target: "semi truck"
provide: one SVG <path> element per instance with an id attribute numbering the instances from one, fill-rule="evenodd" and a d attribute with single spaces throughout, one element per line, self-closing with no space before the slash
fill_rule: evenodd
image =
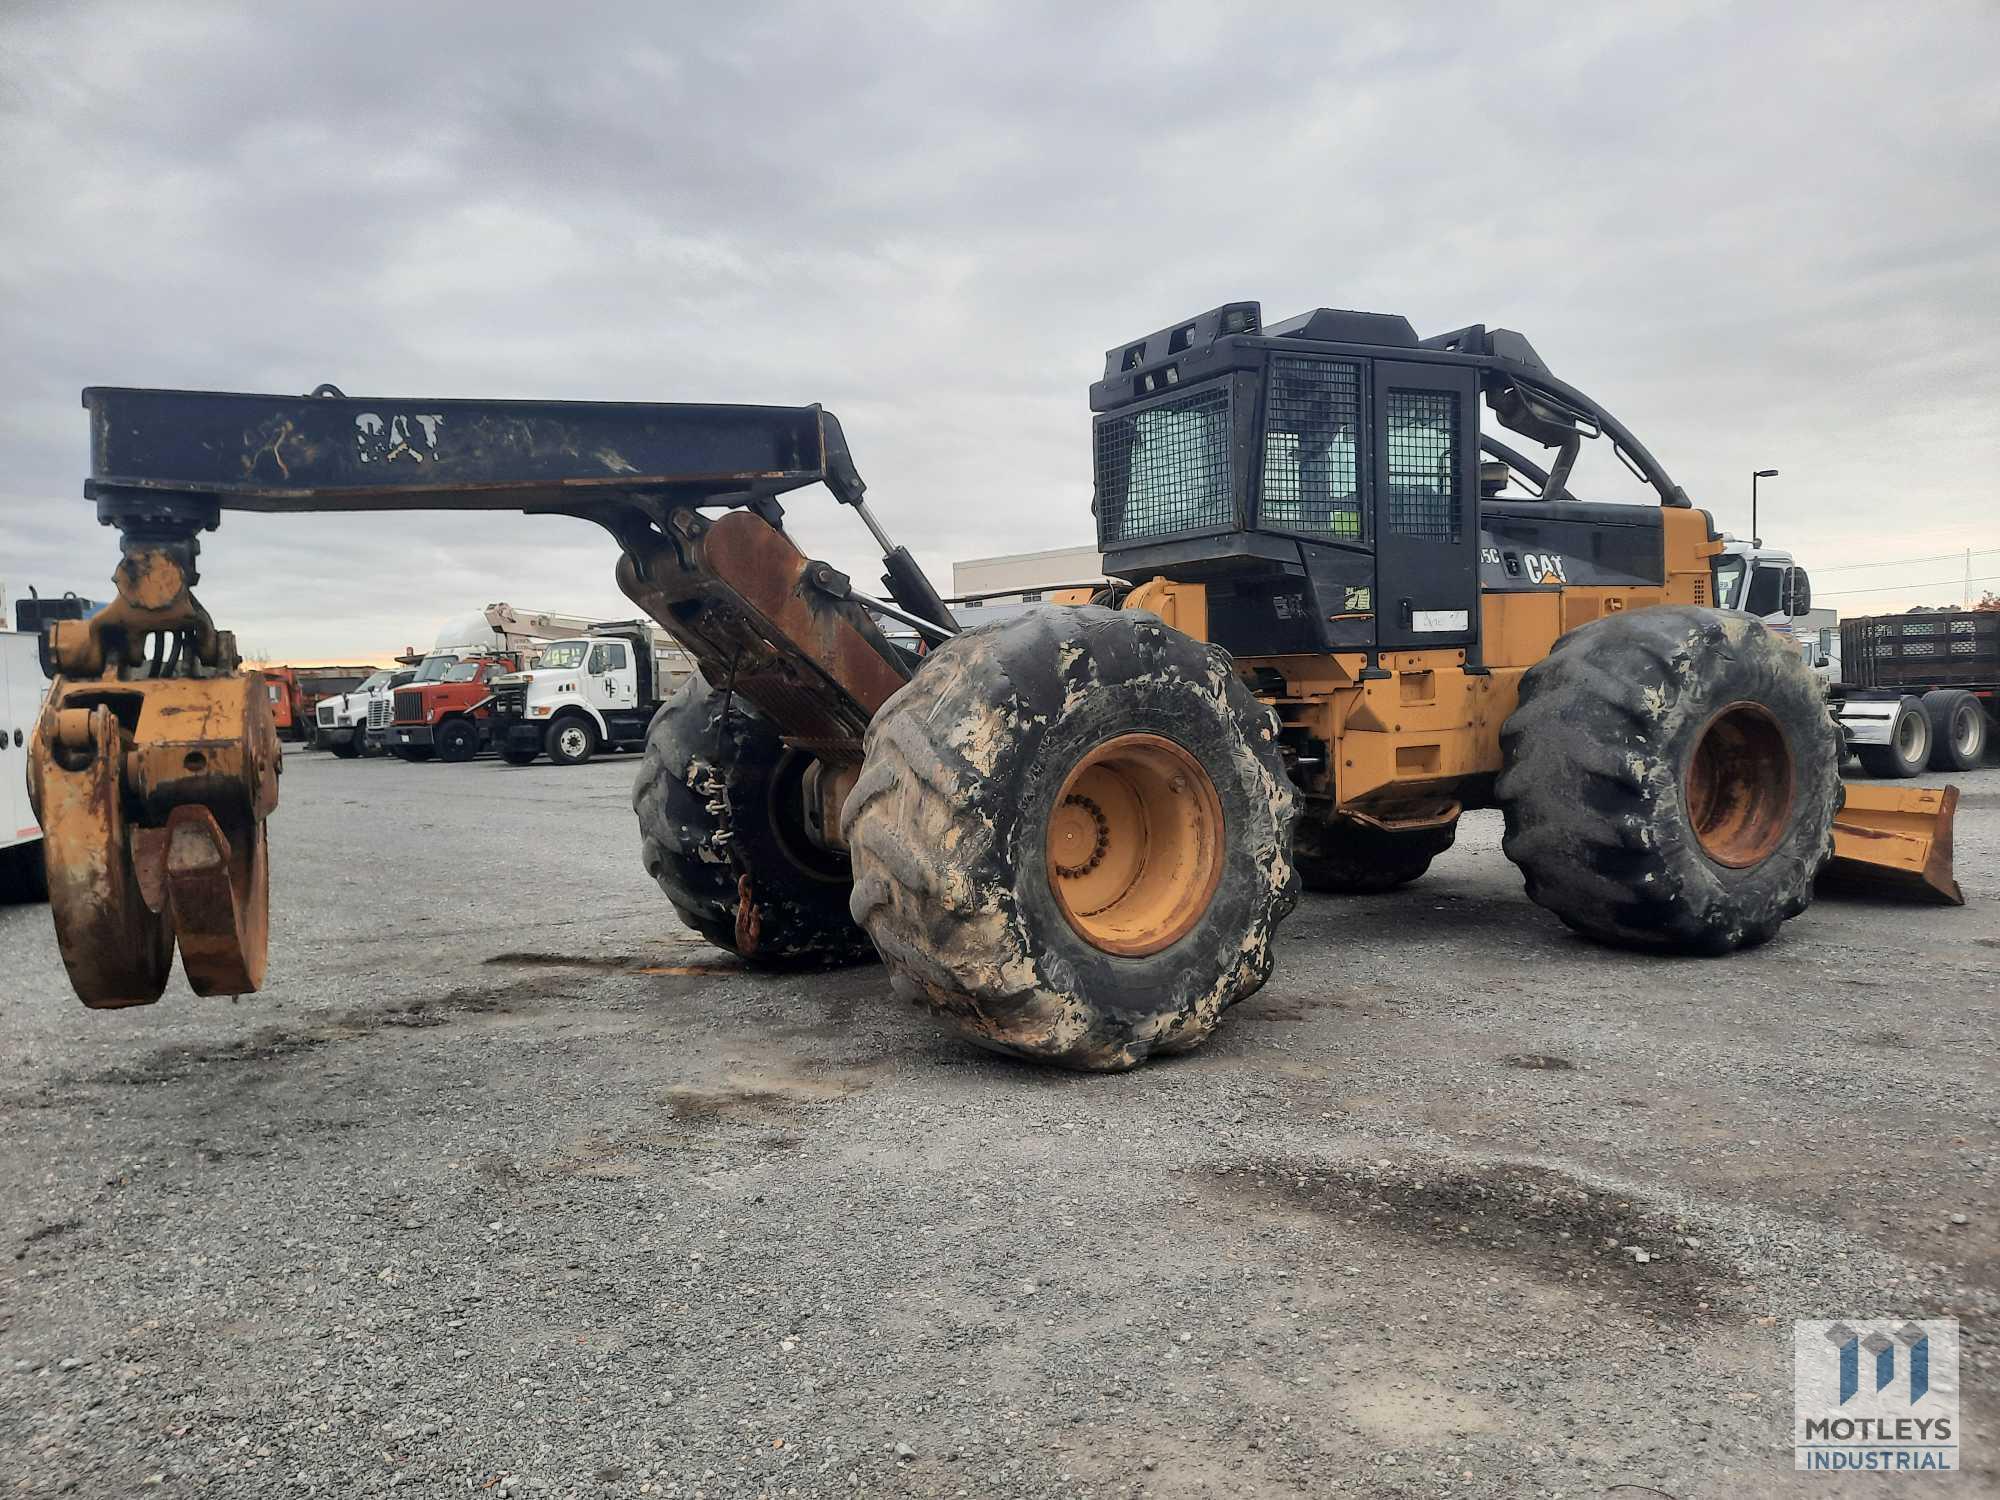
<path id="1" fill-rule="evenodd" d="M 2000 718 L 2000 610 L 1919 611 L 1846 620 L 1840 622 L 1839 678 L 1831 692 L 1836 719 L 1850 748 L 1872 776 L 1911 779 L 1925 770 L 1969 770 L 1981 764 L 1996 738 L 1996 718 Z"/>
<path id="2" fill-rule="evenodd" d="M 588 634 L 543 645 L 531 669 L 497 678 L 493 681 L 492 736 L 508 764 L 527 765 L 543 754 L 558 765 L 582 764 L 602 750 L 642 750 L 650 722 L 666 698 L 693 670 L 687 655 L 644 620 L 597 625 Z"/>

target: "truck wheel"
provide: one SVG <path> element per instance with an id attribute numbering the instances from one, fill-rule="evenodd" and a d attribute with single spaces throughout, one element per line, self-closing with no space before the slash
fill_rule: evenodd
<path id="1" fill-rule="evenodd" d="M 1988 722 L 1984 708 L 1973 694 L 1962 689 L 1943 689 L 1924 693 L 1921 703 L 1930 727 L 1932 746 L 1928 762 L 1931 769 L 1940 771 L 1977 769 L 1983 761 L 1988 743 Z"/>
<path id="2" fill-rule="evenodd" d="M 479 736 L 477 726 L 468 719 L 447 719 L 439 725 L 434 735 L 434 744 L 440 761 L 455 764 L 469 762 L 475 758 L 479 749 Z"/>
<path id="3" fill-rule="evenodd" d="M 360 753 L 360 738 L 358 730 L 354 737 L 345 742 L 334 740 L 327 740 L 327 747 L 336 758 L 349 759 L 356 758 Z"/>
<path id="4" fill-rule="evenodd" d="M 1270 974 L 1272 931 L 1297 900 L 1290 850 L 1296 802 L 1276 745 L 1272 714 L 1243 687 L 1227 655 L 1138 612 L 1046 606 L 942 644 L 869 725 L 863 771 L 843 815 L 856 877 L 851 908 L 890 968 L 896 990 L 951 1018 L 971 1039 L 990 1048 L 1079 1069 L 1120 1069 L 1201 1044 L 1226 1008 L 1258 989 Z"/>
<path id="5" fill-rule="evenodd" d="M 686 679 L 655 715 L 648 733 L 632 800 L 641 830 L 643 862 L 687 926 L 715 945 L 765 967 L 828 967 L 874 959 L 874 948 L 847 910 L 852 877 L 847 857 L 813 843 L 806 833 L 800 783 L 811 758 L 787 748 L 775 726 L 739 695 L 727 699 L 697 674 Z"/>
<path id="6" fill-rule="evenodd" d="M 507 764 L 515 766 L 525 766 L 533 763 L 538 757 L 540 752 L 536 750 L 525 750 L 508 748 L 502 751 L 502 758 Z"/>
<path id="7" fill-rule="evenodd" d="M 1424 874 L 1433 859 L 1453 845 L 1456 823 L 1410 832 L 1393 832 L 1348 818 L 1304 816 L 1298 822 L 1293 859 L 1305 889 L 1316 893 L 1363 894 L 1386 892 L 1407 884 Z"/>
<path id="8" fill-rule="evenodd" d="M 1864 770 L 1874 777 L 1909 779 L 1920 775 L 1930 761 L 1932 753 L 1932 721 L 1921 698 L 1906 696 L 1899 701 L 1887 745 L 1857 745 L 1856 753 Z"/>
<path id="9" fill-rule="evenodd" d="M 358 730 L 355 742 L 359 756 L 363 758 L 380 758 L 385 752 L 386 747 L 383 742 L 372 737 L 364 730 Z"/>
<path id="10" fill-rule="evenodd" d="M 1518 706 L 1501 731 L 1504 768 L 1495 790 L 1505 816 L 1504 851 L 1523 872 L 1529 896 L 1586 937 L 1626 946 L 1717 954 L 1763 942 L 1810 903 L 1814 878 L 1831 853 L 1831 823 L 1840 799 L 1835 737 L 1813 674 L 1782 640 L 1748 617 L 1701 608 L 1660 606 L 1610 615 L 1568 633 L 1522 677 Z"/>
<path id="11" fill-rule="evenodd" d="M 598 738 L 594 723 L 580 715 L 561 719 L 551 724 L 545 735 L 544 748 L 550 760 L 559 765 L 575 765 L 587 762 L 595 755 L 598 747 Z"/>
<path id="12" fill-rule="evenodd" d="M 391 752 L 400 759 L 410 763 L 418 763 L 430 761 L 435 754 L 434 747 L 412 745 L 393 747 Z"/>

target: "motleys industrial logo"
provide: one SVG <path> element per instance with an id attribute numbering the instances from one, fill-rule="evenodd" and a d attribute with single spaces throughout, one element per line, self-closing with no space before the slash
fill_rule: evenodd
<path id="1" fill-rule="evenodd" d="M 1809 1472 L 1942 1472 L 1959 1468 L 1959 1329 L 1956 1319 L 1796 1320 L 1794 1355 L 1795 1399 L 1794 1429 L 1795 1469 Z"/>

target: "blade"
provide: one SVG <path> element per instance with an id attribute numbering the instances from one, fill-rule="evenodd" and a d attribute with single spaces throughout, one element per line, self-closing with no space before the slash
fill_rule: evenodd
<path id="1" fill-rule="evenodd" d="M 1834 855 L 1820 880 L 1833 889 L 1958 905 L 1965 900 L 1952 872 L 1952 833 L 1959 788 L 1914 788 L 1848 783 L 1844 803 L 1834 822 Z"/>

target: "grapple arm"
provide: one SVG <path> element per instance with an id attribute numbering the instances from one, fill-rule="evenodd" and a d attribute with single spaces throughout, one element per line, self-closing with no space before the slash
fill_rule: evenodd
<path id="1" fill-rule="evenodd" d="M 909 667 L 838 573 L 805 557 L 783 531 L 779 495 L 818 482 L 856 510 L 882 543 L 892 598 L 923 620 L 950 621 L 932 586 L 874 522 L 837 419 L 820 408 L 672 404 L 356 399 L 325 385 L 309 397 L 97 387 L 84 391 L 93 457 L 86 492 L 122 538 L 117 600 L 92 620 L 61 622 L 47 644 L 53 684 L 32 748 L 31 791 L 47 835 L 53 909 L 62 953 L 79 996 L 94 1007 L 149 1003 L 163 991 L 176 941 L 197 993 L 245 993 L 261 984 L 266 958 L 266 818 L 276 805 L 280 756 L 261 682 L 239 671 L 234 643 L 193 598 L 199 537 L 229 508 L 277 513 L 414 510 L 504 510 L 577 516 L 607 528 L 621 545 L 618 583 L 702 665 L 824 761 L 858 760 L 860 736 L 876 709 L 908 679 Z"/>

